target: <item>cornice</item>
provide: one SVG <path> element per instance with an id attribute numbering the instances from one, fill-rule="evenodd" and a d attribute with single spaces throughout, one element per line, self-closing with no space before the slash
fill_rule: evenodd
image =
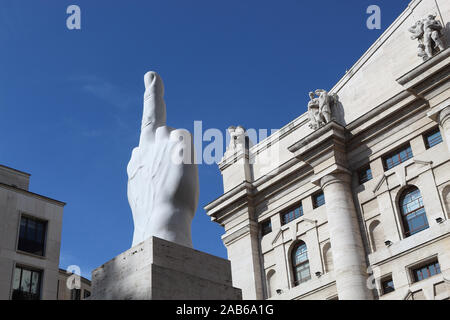
<path id="1" fill-rule="evenodd" d="M 450 65 L 450 47 L 445 50 L 439 53 L 432 58 L 424 62 L 410 71 L 405 74 L 396 80 L 397 82 L 406 88 L 410 88 L 417 85 L 424 80 L 440 70 Z"/>
<path id="2" fill-rule="evenodd" d="M 296 157 L 324 143 L 330 139 L 337 139 L 342 141 L 346 141 L 345 132 L 345 128 L 334 120 L 333 120 L 327 124 L 299 141 L 288 147 L 288 150 L 296 155 Z"/>
<path id="3" fill-rule="evenodd" d="M 4 170 L 5 171 L 14 173 L 22 176 L 28 178 L 32 175 L 31 174 L 21 171 L 18 170 L 13 168 L 2 165 L 0 165 L 0 170 Z"/>
<path id="4" fill-rule="evenodd" d="M 63 202 L 47 197 L 38 194 L 25 190 L 11 186 L 6 184 L 0 183 L 0 187 L 1 187 L 10 191 L 16 192 L 42 200 L 64 207 L 67 203 Z"/>

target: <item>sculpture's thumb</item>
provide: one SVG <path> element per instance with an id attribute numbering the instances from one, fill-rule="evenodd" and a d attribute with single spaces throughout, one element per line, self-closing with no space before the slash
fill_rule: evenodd
<path id="1" fill-rule="evenodd" d="M 145 86 L 144 101 L 142 122 L 141 129 L 140 146 L 149 142 L 153 142 L 155 136 L 156 128 L 166 125 L 166 108 L 164 100 L 164 86 L 161 77 L 156 72 L 150 71 L 145 74 L 144 79 Z"/>

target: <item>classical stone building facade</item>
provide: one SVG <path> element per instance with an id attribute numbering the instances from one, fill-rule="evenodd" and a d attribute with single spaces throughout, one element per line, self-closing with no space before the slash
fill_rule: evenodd
<path id="1" fill-rule="evenodd" d="M 57 292 L 62 224 L 64 203 L 29 191 L 29 183 L 30 175 L 26 173 L 0 165 L 0 300 L 19 299 L 34 299 L 53 300 L 57 298 Z"/>
<path id="2" fill-rule="evenodd" d="M 406 9 L 347 73 L 328 93 L 321 90 L 311 93 L 308 111 L 263 141 L 249 148 L 246 142 L 226 154 L 219 166 L 223 176 L 224 194 L 205 207 L 210 218 L 225 228 L 223 239 L 232 267 L 233 285 L 242 289 L 244 299 L 449 299 L 450 293 L 450 50 L 446 44 L 450 43 L 450 2 L 446 0 L 413 0 Z"/>
<path id="3" fill-rule="evenodd" d="M 81 276 L 77 276 L 63 269 L 59 269 L 58 279 L 57 284 L 57 300 L 82 300 L 86 299 L 90 297 L 92 292 L 91 285 L 91 281 L 86 278 Z"/>

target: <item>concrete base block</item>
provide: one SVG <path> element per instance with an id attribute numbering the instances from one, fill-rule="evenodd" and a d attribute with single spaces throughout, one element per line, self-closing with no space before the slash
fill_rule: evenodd
<path id="1" fill-rule="evenodd" d="M 103 265 L 92 272 L 92 293 L 91 300 L 242 300 L 241 290 L 232 286 L 231 266 L 228 260 L 217 257 L 158 238 L 152 237 L 121 254 Z"/>

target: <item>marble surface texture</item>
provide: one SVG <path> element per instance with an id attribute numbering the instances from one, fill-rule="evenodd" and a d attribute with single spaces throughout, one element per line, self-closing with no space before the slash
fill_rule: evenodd
<path id="1" fill-rule="evenodd" d="M 192 247 L 191 232 L 191 224 L 198 204 L 199 190 L 198 168 L 194 161 L 195 154 L 191 134 L 186 130 L 172 128 L 166 125 L 166 107 L 164 99 L 164 86 L 161 78 L 156 72 L 150 71 L 144 77 L 145 86 L 143 114 L 139 146 L 134 149 L 127 168 L 128 176 L 128 199 L 133 214 L 134 226 L 133 246 L 153 236 L 173 242 L 188 247 Z"/>

